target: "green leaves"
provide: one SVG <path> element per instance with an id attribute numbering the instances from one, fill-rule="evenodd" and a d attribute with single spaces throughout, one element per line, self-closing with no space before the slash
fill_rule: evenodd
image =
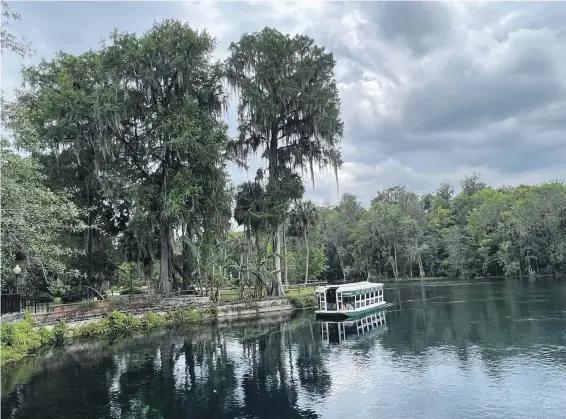
<path id="1" fill-rule="evenodd" d="M 1 186 L 2 206 L 1 223 L 2 245 L 2 288 L 8 286 L 16 290 L 15 276 L 11 271 L 17 262 L 24 270 L 20 275 L 18 282 L 23 285 L 36 274 L 40 277 L 35 279 L 52 292 L 56 292 L 60 285 L 59 280 L 63 280 L 79 275 L 77 271 L 68 268 L 67 263 L 79 250 L 64 244 L 61 238 L 64 233 L 84 231 L 86 227 L 80 219 L 81 212 L 70 200 L 70 191 L 63 191 L 56 193 L 41 184 L 40 166 L 33 157 L 22 157 L 14 153 L 3 144 L 1 165 L 2 179 Z"/>

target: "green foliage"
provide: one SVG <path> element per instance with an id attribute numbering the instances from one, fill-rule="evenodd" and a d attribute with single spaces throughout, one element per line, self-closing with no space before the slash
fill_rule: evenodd
<path id="1" fill-rule="evenodd" d="M 107 334 L 113 337 L 132 334 L 132 333 L 141 329 L 141 320 L 137 318 L 130 314 L 125 314 L 117 311 L 113 311 L 106 316 L 104 320 L 106 324 L 107 328 Z"/>
<path id="2" fill-rule="evenodd" d="M 68 339 L 70 334 L 70 330 L 68 325 L 65 320 L 60 320 L 58 324 L 54 326 L 51 332 L 51 340 L 53 345 L 57 347 L 61 347 L 66 343 Z M 46 335 L 46 332 L 43 333 Z"/>
<path id="3" fill-rule="evenodd" d="M 143 290 L 140 288 L 128 288 L 120 290 L 120 294 L 123 295 L 128 295 L 143 294 Z"/>
<path id="4" fill-rule="evenodd" d="M 61 302 L 64 303 L 71 303 L 75 302 L 80 301 L 85 298 L 86 298 L 87 294 L 86 293 L 86 289 L 83 287 L 70 287 L 70 288 L 66 290 L 66 292 L 61 295 Z"/>
<path id="5" fill-rule="evenodd" d="M 526 276 L 563 274 L 566 270 L 566 186 L 562 181 L 535 186 L 524 186 L 493 189 L 480 182 L 477 174 L 462 180 L 462 192 L 455 197 L 452 185 L 443 183 L 435 193 L 419 197 L 400 185 L 379 192 L 367 211 L 350 204 L 348 212 L 344 212 L 344 199 L 336 206 L 320 210 L 323 243 L 329 268 L 325 275 L 330 279 L 364 279 L 370 276 L 386 279 L 416 276 L 446 276 L 464 278 L 483 276 Z"/>
<path id="6" fill-rule="evenodd" d="M 166 317 L 167 322 L 174 325 L 181 324 L 186 322 L 199 321 L 204 318 L 202 311 L 196 309 L 188 308 L 181 308 L 179 309 L 175 309 L 167 312 Z"/>
<path id="7" fill-rule="evenodd" d="M 11 362 L 19 360 L 28 354 L 36 352 L 42 345 L 45 341 L 45 333 L 34 328 L 33 321 L 30 314 L 26 313 L 24 320 L 16 323 L 2 323 L 0 326 L 0 352 L 2 365 Z"/>
<path id="8" fill-rule="evenodd" d="M 8 28 L 12 22 L 9 21 L 20 20 L 20 14 L 9 11 L 8 2 L 4 0 L 1 3 L 2 12 L 1 10 L 2 18 L 2 26 L 0 29 L 0 52 L 10 51 L 21 56 L 32 56 L 32 51 L 30 47 L 23 39 L 19 39 L 9 32 Z"/>
<path id="9" fill-rule="evenodd" d="M 287 297 L 290 301 L 293 306 L 298 309 L 302 309 L 317 308 L 317 300 L 315 295 L 311 293 L 306 294 L 299 294 Z"/>
<path id="10" fill-rule="evenodd" d="M 258 170 L 256 182 L 261 182 L 266 171 L 268 175 L 261 217 L 271 228 L 274 238 L 273 266 L 276 279 L 271 285 L 271 294 L 275 296 L 283 294 L 281 270 L 281 225 L 286 217 L 289 204 L 302 196 L 303 189 L 297 170 L 309 170 L 314 184 L 314 165 L 333 168 L 336 174 L 341 162 L 338 144 L 343 134 L 343 124 L 340 118 L 340 100 L 334 77 L 335 62 L 333 56 L 304 35 L 286 36 L 274 29 L 266 28 L 260 32 L 243 35 L 239 41 L 231 44 L 229 57 L 226 62 L 226 79 L 239 93 L 238 115 L 239 119 L 238 136 L 230 145 L 230 150 L 237 160 L 244 164 L 250 154 L 259 152 L 267 162 L 267 168 Z M 242 211 L 239 223 L 245 221 L 246 213 Z M 261 263 L 258 259 L 256 266 L 258 270 Z"/>
<path id="11" fill-rule="evenodd" d="M 69 268 L 65 262 L 79 251 L 65 245 L 61 238 L 63 233 L 82 231 L 85 225 L 80 221 L 80 210 L 70 201 L 68 191 L 54 192 L 41 184 L 42 177 L 39 163 L 32 157 L 22 157 L 10 150 L 7 143 L 2 139 L 0 168 L 2 175 L 1 189 L 2 201 L 1 234 L 3 263 L 1 268 L 2 288 L 10 287 L 16 289 L 15 276 L 11 271 L 17 262 L 23 270 L 17 280 L 25 285 L 28 273 L 32 275 L 37 273 L 39 281 L 52 293 L 60 292 L 64 287 L 64 281 L 79 275 L 78 271 Z"/>

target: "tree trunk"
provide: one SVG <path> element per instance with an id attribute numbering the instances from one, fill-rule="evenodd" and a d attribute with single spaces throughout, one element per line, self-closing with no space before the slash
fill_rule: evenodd
<path id="1" fill-rule="evenodd" d="M 425 273 L 423 265 L 418 242 L 415 238 L 416 253 L 417 255 L 417 261 L 419 269 L 419 275 L 420 277 L 424 277 L 425 275 Z"/>
<path id="2" fill-rule="evenodd" d="M 151 284 L 153 269 L 153 263 L 148 263 L 150 264 L 144 264 L 143 269 L 143 273 L 145 278 L 147 282 L 148 290 L 148 295 L 151 295 L 152 289 L 152 284 Z"/>
<path id="3" fill-rule="evenodd" d="M 93 244 L 91 211 L 91 205 L 92 205 L 89 185 L 87 183 L 86 188 L 87 200 L 86 204 L 87 208 L 87 223 L 85 248 L 85 252 L 87 257 L 87 279 L 88 285 L 92 286 L 92 275 L 93 277 L 92 268 L 92 256 Z"/>
<path id="4" fill-rule="evenodd" d="M 303 232 L 306 250 L 306 254 L 305 271 L 305 284 L 309 283 L 308 282 L 309 266 L 309 258 L 310 254 L 309 249 L 308 237 L 306 229 Z"/>
<path id="5" fill-rule="evenodd" d="M 397 252 L 396 245 L 394 242 L 393 246 L 394 256 L 394 264 L 393 268 L 395 279 L 398 279 L 398 269 L 397 256 Z"/>
<path id="6" fill-rule="evenodd" d="M 251 245 L 251 230 L 248 226 L 247 231 L 247 236 L 246 234 L 246 230 L 244 230 L 244 241 L 245 261 L 245 275 L 246 285 L 250 285 L 250 269 L 249 264 Z"/>
<path id="7" fill-rule="evenodd" d="M 271 127 L 269 145 L 269 165 L 268 169 L 269 173 L 269 183 L 275 185 L 279 177 L 278 172 L 279 172 L 278 149 L 278 137 L 279 131 L 277 121 Z M 274 267 L 276 274 L 276 278 L 274 286 L 273 285 L 271 295 L 276 296 L 284 296 L 285 294 L 282 284 L 281 261 L 281 223 L 278 223 L 275 230 L 275 244 Z"/>
<path id="8" fill-rule="evenodd" d="M 281 224 L 278 224 L 276 228 L 274 240 L 275 242 L 274 269 L 276 272 L 276 279 L 272 285 L 271 294 L 273 296 L 284 296 L 285 292 L 282 284 L 281 263 Z"/>
<path id="9" fill-rule="evenodd" d="M 286 238 L 286 234 L 285 229 L 286 231 L 285 221 L 283 224 L 283 235 L 282 233 L 283 239 L 283 249 L 284 269 L 284 283 L 287 287 L 288 283 L 288 270 L 287 251 Z"/>
<path id="10" fill-rule="evenodd" d="M 346 275 L 344 265 L 343 257 L 339 255 L 338 254 L 338 259 L 340 266 L 341 271 L 343 276 L 343 282 L 346 282 Z M 339 252 L 338 247 L 336 247 L 337 254 Z"/>
<path id="11" fill-rule="evenodd" d="M 171 293 L 171 260 L 170 256 L 171 251 L 170 246 L 170 235 L 169 226 L 166 220 L 162 217 L 160 224 L 160 242 L 161 246 L 160 255 L 161 264 L 160 271 L 160 290 L 162 294 L 167 294 Z"/>
<path id="12" fill-rule="evenodd" d="M 418 262 L 419 272 L 419 276 L 422 278 L 426 276 L 423 265 L 422 260 L 420 254 L 418 256 Z"/>

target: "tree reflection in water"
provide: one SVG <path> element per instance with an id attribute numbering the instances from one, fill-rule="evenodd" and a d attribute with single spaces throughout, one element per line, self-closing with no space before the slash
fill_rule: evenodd
<path id="1" fill-rule="evenodd" d="M 527 417 L 535 412 L 525 396 L 534 392 L 540 400 L 538 415 L 550 418 L 563 397 L 553 393 L 560 385 L 554 375 L 566 372 L 566 356 L 561 348 L 566 347 L 566 284 L 558 282 L 525 283 L 508 280 L 499 282 L 454 283 L 450 284 L 419 283 L 388 288 L 384 297 L 396 305 L 386 312 L 386 323 L 356 339 L 333 344 L 323 339 L 321 325 L 309 311 L 289 318 L 264 318 L 239 324 L 193 327 L 156 335 L 104 344 L 100 343 L 60 353 L 36 357 L 2 371 L 2 417 L 25 418 L 275 418 L 312 418 L 341 416 L 358 409 L 357 417 L 374 417 L 379 414 L 391 417 L 453 417 L 454 412 L 475 412 L 473 417 L 502 417 L 497 409 L 506 409 L 504 417 Z M 505 389 L 505 398 L 496 400 L 498 388 Z M 426 394 L 437 394 L 433 402 Z M 469 385 L 475 386 L 473 395 L 469 391 Z"/>

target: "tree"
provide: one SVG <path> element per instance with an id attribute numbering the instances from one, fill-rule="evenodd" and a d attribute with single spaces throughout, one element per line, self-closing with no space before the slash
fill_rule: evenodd
<path id="1" fill-rule="evenodd" d="M 51 61 L 43 61 L 38 65 L 24 69 L 22 75 L 26 89 L 19 93 L 15 102 L 8 108 L 10 119 L 9 126 L 13 132 L 16 145 L 31 152 L 43 165 L 46 185 L 55 191 L 73 188 L 72 200 L 82 210 L 83 220 L 87 227 L 80 235 L 73 235 L 68 239 L 75 240 L 78 246 L 84 246 L 84 253 L 73 264 L 85 271 L 87 284 L 92 287 L 101 288 L 104 278 L 113 277 L 114 271 L 107 269 L 112 266 L 112 255 L 116 252 L 110 240 L 125 229 L 129 218 L 130 202 L 122 196 L 114 196 L 111 201 L 104 190 L 103 180 L 112 167 L 105 166 L 98 142 L 98 136 L 108 134 L 101 130 L 97 114 L 99 110 L 95 102 L 106 92 L 102 89 L 104 73 L 98 53 L 91 51 L 79 56 L 60 53 Z M 108 271 L 102 276 L 103 271 Z"/>
<path id="2" fill-rule="evenodd" d="M 229 83 L 239 94 L 238 114 L 239 118 L 238 138 L 230 145 L 232 150 L 239 159 L 245 160 L 250 153 L 260 152 L 267 161 L 268 189 L 296 170 L 309 170 L 314 183 L 314 163 L 321 167 L 332 166 L 336 172 L 341 163 L 340 154 L 337 147 L 343 132 L 343 126 L 339 114 L 339 96 L 333 76 L 335 62 L 332 54 L 315 45 L 313 40 L 303 35 L 286 36 L 271 28 L 266 28 L 261 32 L 243 35 L 239 41 L 230 45 L 230 56 L 226 62 L 226 77 Z M 275 248 L 274 267 L 277 274 L 277 285 L 272 291 L 272 295 L 283 295 L 280 260 L 281 234 L 282 219 L 278 219 L 274 225 Z M 288 204 L 283 196 L 280 204 Z"/>
<path id="3" fill-rule="evenodd" d="M 163 294 L 171 293 L 173 274 L 173 239 L 176 231 L 184 231 L 189 240 L 203 235 L 224 231 L 229 222 L 230 201 L 224 155 L 227 139 L 227 126 L 219 120 L 225 101 L 221 85 L 222 67 L 210 61 L 216 43 L 206 32 L 198 33 L 182 22 L 166 20 L 156 24 L 143 36 L 114 32 L 111 37 L 111 43 L 103 48 L 100 57 L 107 78 L 103 84 L 112 95 L 103 95 L 104 100 L 114 98 L 103 103 L 97 118 L 104 131 L 110 130 L 112 135 L 100 135 L 97 147 L 107 159 L 118 158 L 112 167 L 114 189 L 126 194 L 134 203 L 133 216 L 142 215 L 152 227 L 159 228 L 160 289 Z"/>
<path id="4" fill-rule="evenodd" d="M 80 220 L 80 211 L 70 200 L 70 191 L 53 192 L 41 184 L 40 164 L 32 157 L 22 157 L 10 150 L 6 141 L 2 139 L 1 166 L 2 179 L 1 186 L 2 205 L 1 224 L 2 252 L 2 288 L 9 287 L 19 292 L 19 283 L 14 284 L 14 275 L 12 271 L 14 264 L 20 264 L 23 271 L 21 277 L 25 287 L 45 290 L 51 294 L 56 294 L 62 292 L 69 278 L 80 276 L 80 271 L 68 269 L 65 262 L 77 253 L 77 249 L 67 246 L 60 238 L 65 232 L 80 232 L 86 227 Z"/>
<path id="5" fill-rule="evenodd" d="M 295 234 L 299 233 L 303 238 L 306 250 L 305 275 L 304 281 L 307 285 L 309 276 L 309 259 L 310 253 L 308 237 L 310 231 L 314 226 L 318 220 L 318 215 L 316 206 L 309 200 L 305 200 L 303 201 L 297 202 L 291 212 L 290 218 L 293 229 L 296 233 Z"/>
<path id="6" fill-rule="evenodd" d="M 2 13 L 2 25 L 0 29 L 0 53 L 4 53 L 4 51 L 10 51 L 22 56 L 28 56 L 32 54 L 32 51 L 29 45 L 22 39 L 18 39 L 6 29 L 10 26 L 10 21 L 22 19 L 18 13 L 10 12 L 7 1 L 3 0 L 1 1 Z"/>
<path id="7" fill-rule="evenodd" d="M 344 194 L 336 206 L 332 208 L 324 209 L 319 212 L 320 218 L 319 226 L 327 244 L 326 249 L 325 248 L 330 270 L 333 266 L 337 266 L 341 275 L 341 279 L 345 281 L 353 272 L 354 266 L 353 243 L 352 234 L 365 211 L 361 204 L 353 194 Z M 326 274 L 327 278 L 331 273 L 327 270 Z"/>

